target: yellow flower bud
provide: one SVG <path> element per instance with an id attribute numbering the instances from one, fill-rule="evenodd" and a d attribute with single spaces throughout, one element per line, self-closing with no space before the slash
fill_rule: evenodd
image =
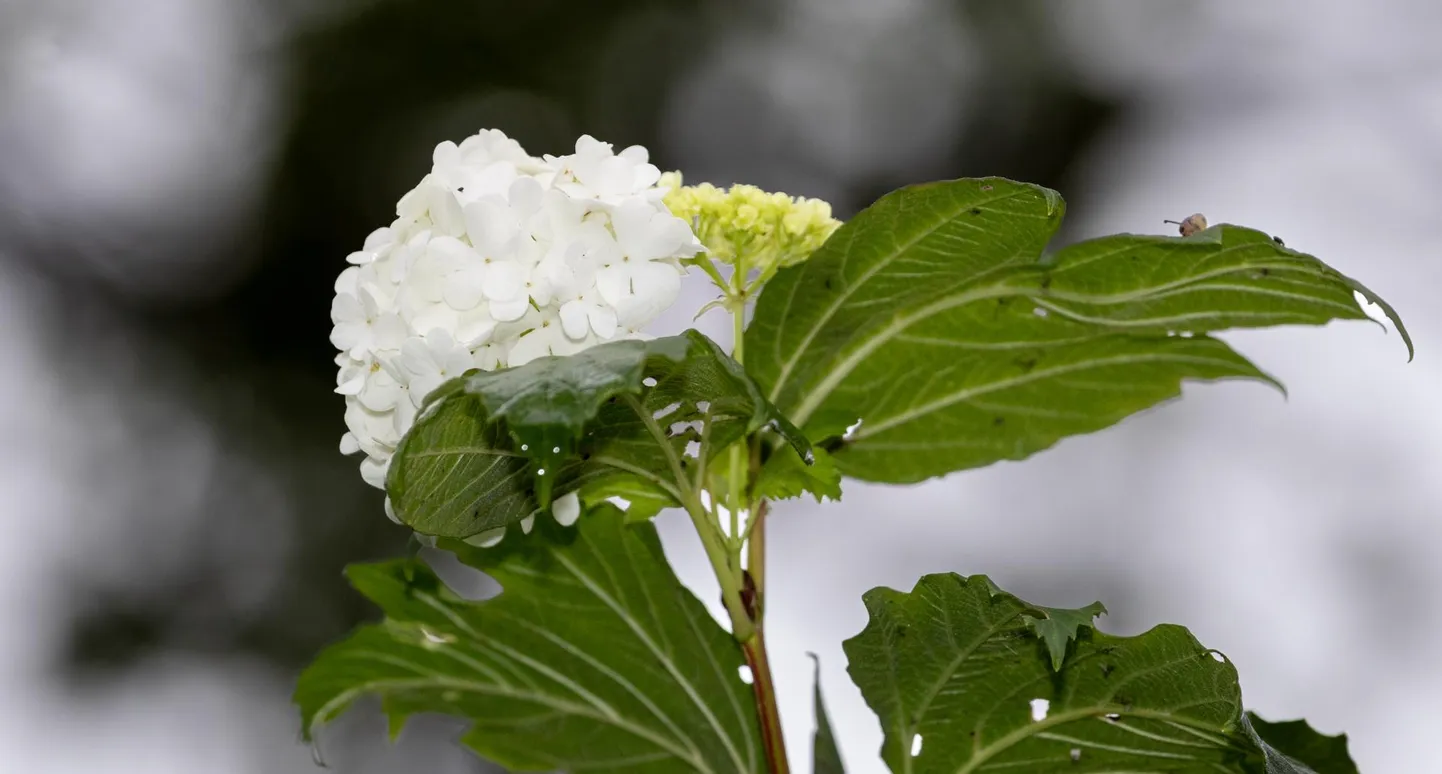
<path id="1" fill-rule="evenodd" d="M 778 192 L 768 192 L 751 185 L 736 185 L 724 190 L 707 183 L 694 186 L 682 186 L 680 173 L 666 173 L 659 186 L 669 189 L 664 201 L 673 214 L 691 223 L 712 259 L 728 264 L 745 263 L 739 269 L 758 272 L 763 281 L 779 268 L 804 261 L 841 225 L 832 217 L 830 205 L 820 200 L 794 197 Z"/>

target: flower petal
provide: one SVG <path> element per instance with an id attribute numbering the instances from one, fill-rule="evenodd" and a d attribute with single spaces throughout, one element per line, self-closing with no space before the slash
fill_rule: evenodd
<path id="1" fill-rule="evenodd" d="M 591 329 L 600 337 L 606 339 L 613 337 L 618 326 L 618 321 L 616 311 L 607 305 L 593 304 L 588 308 L 588 317 Z"/>
<path id="2" fill-rule="evenodd" d="M 572 492 L 555 500 L 552 504 L 552 513 L 557 522 L 563 526 L 570 526 L 578 520 L 581 514 L 580 504 L 578 495 Z"/>
<path id="3" fill-rule="evenodd" d="M 597 289 L 606 303 L 618 309 L 623 300 L 631 296 L 631 285 L 632 265 L 628 263 L 617 263 L 598 270 L 595 279 Z"/>
<path id="4" fill-rule="evenodd" d="M 358 395 L 361 391 L 365 384 L 365 372 L 358 370 L 352 375 L 340 382 L 334 391 L 335 393 L 348 396 Z"/>
<path id="5" fill-rule="evenodd" d="M 584 301 L 572 300 L 561 306 L 559 313 L 563 330 L 567 337 L 574 339 L 584 338 L 589 329 L 589 324 L 587 312 L 587 305 Z"/>
<path id="6" fill-rule="evenodd" d="M 489 315 L 489 311 L 478 308 L 461 319 L 455 327 L 457 340 L 465 348 L 472 348 L 484 343 L 490 339 L 496 330 L 497 322 Z"/>
<path id="7" fill-rule="evenodd" d="M 507 195 L 512 207 L 519 215 L 528 216 L 536 212 L 540 209 L 545 190 L 538 181 L 528 176 L 519 177 L 511 184 Z"/>
<path id="8" fill-rule="evenodd" d="M 398 350 L 401 344 L 409 333 L 409 329 L 401 318 L 396 313 L 386 313 L 377 318 L 372 324 L 373 347 L 378 351 L 391 350 Z"/>
<path id="9" fill-rule="evenodd" d="M 458 311 L 465 311 L 475 308 L 485 295 L 485 272 L 480 266 L 450 274 L 443 288 L 443 297 L 447 304 Z"/>
<path id="10" fill-rule="evenodd" d="M 494 260 L 486 265 L 484 291 L 487 298 L 493 301 L 514 299 L 518 296 L 524 297 L 523 291 L 527 273 L 515 262 L 504 260 Z"/>
<path id="11" fill-rule="evenodd" d="M 440 143 L 433 149 L 433 173 L 451 169 L 459 165 L 461 160 L 461 154 L 459 148 L 455 142 L 447 140 Z"/>
<path id="12" fill-rule="evenodd" d="M 521 296 L 516 298 L 507 300 L 494 300 L 489 303 L 490 314 L 498 321 L 507 322 L 520 319 L 530 307 L 528 298 Z"/>
<path id="13" fill-rule="evenodd" d="M 649 155 L 648 151 L 644 146 L 636 145 L 632 145 L 622 150 L 617 156 L 637 165 L 646 164 L 649 160 Z"/>
<path id="14" fill-rule="evenodd" d="M 476 547 L 485 548 L 493 547 L 498 544 L 504 539 L 506 531 L 506 527 L 501 527 L 485 531 L 467 538 L 463 541 Z"/>
<path id="15" fill-rule="evenodd" d="M 553 347 L 557 344 L 557 338 L 564 335 L 559 324 L 553 323 L 547 326 L 538 327 L 519 338 L 515 345 L 508 354 L 507 363 L 508 367 L 516 367 L 539 358 L 551 355 Z"/>
<path id="16" fill-rule="evenodd" d="M 444 275 L 458 271 L 479 262 L 479 256 L 473 248 L 453 236 L 436 236 L 425 245 L 425 255 L 434 262 L 434 268 Z"/>
<path id="17" fill-rule="evenodd" d="M 676 268 L 665 263 L 643 262 L 632 266 L 629 278 L 629 292 L 614 301 L 607 299 L 616 310 L 618 324 L 628 327 L 638 327 L 651 320 L 675 301 L 680 289 L 680 273 Z"/>
<path id="18" fill-rule="evenodd" d="M 346 322 L 357 322 L 363 320 L 365 316 L 365 311 L 357 296 L 345 293 L 340 293 L 332 300 L 331 315 L 332 322 L 337 325 Z"/>
<path id="19" fill-rule="evenodd" d="M 371 232 L 367 237 L 363 245 L 363 250 L 371 252 L 378 252 L 384 248 L 392 246 L 396 240 L 396 235 L 394 230 L 389 227 L 382 227 Z"/>
<path id="20" fill-rule="evenodd" d="M 462 207 L 453 192 L 439 186 L 435 186 L 428 192 L 427 203 L 430 216 L 437 233 L 452 236 L 459 236 L 465 233 L 466 226 Z"/>
<path id="21" fill-rule="evenodd" d="M 368 456 L 360 462 L 360 469 L 363 480 L 367 483 L 377 488 L 384 489 L 386 475 L 389 465 L 389 458 L 383 459 Z"/>

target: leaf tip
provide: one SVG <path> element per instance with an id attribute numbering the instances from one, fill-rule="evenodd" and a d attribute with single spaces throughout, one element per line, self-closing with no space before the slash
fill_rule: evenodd
<path id="1" fill-rule="evenodd" d="M 1047 217 L 1060 217 L 1064 215 L 1065 211 L 1065 202 L 1060 193 L 1055 190 L 1048 188 L 1043 188 L 1047 209 Z"/>
<path id="2" fill-rule="evenodd" d="M 393 709 L 389 709 L 386 713 L 387 717 L 387 731 L 388 741 L 392 744 L 396 743 L 407 722 L 408 717 L 404 712 Z"/>
<path id="3" fill-rule="evenodd" d="M 1379 307 L 1385 316 L 1391 323 L 1407 348 L 1408 352 L 1408 363 L 1412 362 L 1415 357 L 1415 349 L 1411 336 L 1401 318 L 1393 307 L 1376 293 L 1358 281 L 1349 277 L 1343 276 L 1343 281 L 1356 295 L 1360 295 L 1364 300 Z M 1369 314 L 1368 317 L 1376 322 L 1386 330 L 1386 326 Z M 1366 309 L 1362 306 L 1362 311 L 1366 314 Z"/>

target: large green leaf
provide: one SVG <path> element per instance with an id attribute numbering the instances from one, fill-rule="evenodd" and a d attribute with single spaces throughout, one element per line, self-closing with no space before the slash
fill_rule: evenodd
<path id="1" fill-rule="evenodd" d="M 378 694 L 396 729 L 414 712 L 444 712 L 473 722 L 463 741 L 484 757 L 517 771 L 706 772 L 725 774 L 764 770 L 755 704 L 738 671 L 745 662 L 741 649 L 679 582 L 666 561 L 652 524 L 625 525 L 623 514 L 607 504 L 582 517 L 576 528 L 562 528 L 547 520 L 532 536 L 513 533 L 496 548 L 483 550 L 454 544 L 462 559 L 493 576 L 504 588 L 498 598 L 474 603 L 454 595 L 422 562 L 406 560 L 350 567 L 352 583 L 386 612 L 385 622 L 361 628 L 321 654 L 300 678 L 296 696 L 308 736 L 363 694 Z"/>
<path id="2" fill-rule="evenodd" d="M 895 772 L 1046 774 L 1054 772 L 1127 772 L 1131 774 L 1288 774 L 1313 771 L 1283 756 L 1247 731 L 1235 668 L 1224 658 L 1203 646 L 1184 628 L 1164 624 L 1136 637 L 1115 637 L 1081 625 L 1059 672 L 1053 670 L 1050 652 L 1033 625 L 1041 609 L 994 588 L 987 578 L 948 574 L 924 576 L 910 594 L 880 587 L 864 595 L 871 620 L 860 634 L 844 643 L 851 676 L 881 720 L 885 738 L 881 753 Z"/>
<path id="3" fill-rule="evenodd" d="M 1210 332 L 1227 329 L 1367 318 L 1353 291 L 1381 304 L 1411 349 L 1411 342 L 1393 310 L 1355 281 L 1257 231 L 1225 224 L 1183 237 L 1122 235 L 1082 242 L 1043 258 L 1043 250 L 1060 223 L 1064 206 L 1055 191 L 991 177 L 921 185 L 891 193 L 847 223 L 805 263 L 783 270 L 763 290 L 747 335 L 748 367 L 776 405 L 815 438 L 837 435 L 861 419 L 840 445 L 835 458 L 843 473 L 863 479 L 903 483 L 1034 454 L 1064 437 L 1098 430 L 1177 394 L 1184 379 L 1269 378 Z"/>
<path id="4" fill-rule="evenodd" d="M 444 384 L 433 393 L 411 431 L 402 439 L 391 466 L 386 489 L 399 520 L 428 535 L 463 538 L 517 522 L 545 508 L 551 496 L 579 491 L 592 500 L 620 494 L 650 514 L 681 499 L 682 479 L 692 475 L 693 457 L 703 441 L 709 460 L 736 440 L 767 428 L 791 444 L 804 459 L 812 458 L 806 439 L 766 400 L 745 372 L 710 340 L 695 331 L 647 342 L 621 341 L 600 345 L 571 356 L 542 358 L 520 367 L 492 372 L 475 371 Z"/>

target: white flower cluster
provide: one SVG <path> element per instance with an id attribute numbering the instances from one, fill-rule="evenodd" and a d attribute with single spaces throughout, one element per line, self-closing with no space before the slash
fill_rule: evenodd
<path id="1" fill-rule="evenodd" d="M 340 350 L 337 392 L 347 397 L 342 452 L 365 452 L 360 472 L 367 482 L 383 489 L 390 458 L 426 395 L 444 381 L 469 369 L 517 366 L 545 355 L 567 355 L 607 340 L 632 337 L 676 299 L 683 270 L 678 260 L 703 250 L 687 223 L 671 214 L 662 200 L 667 190 L 657 185 L 662 175 L 637 145 L 616 153 L 611 145 L 583 135 L 570 156 L 534 158 L 499 130 L 485 130 L 459 144 L 445 142 L 435 148 L 432 172 L 398 202 L 395 222 L 370 234 L 336 281 L 331 342 Z"/>

